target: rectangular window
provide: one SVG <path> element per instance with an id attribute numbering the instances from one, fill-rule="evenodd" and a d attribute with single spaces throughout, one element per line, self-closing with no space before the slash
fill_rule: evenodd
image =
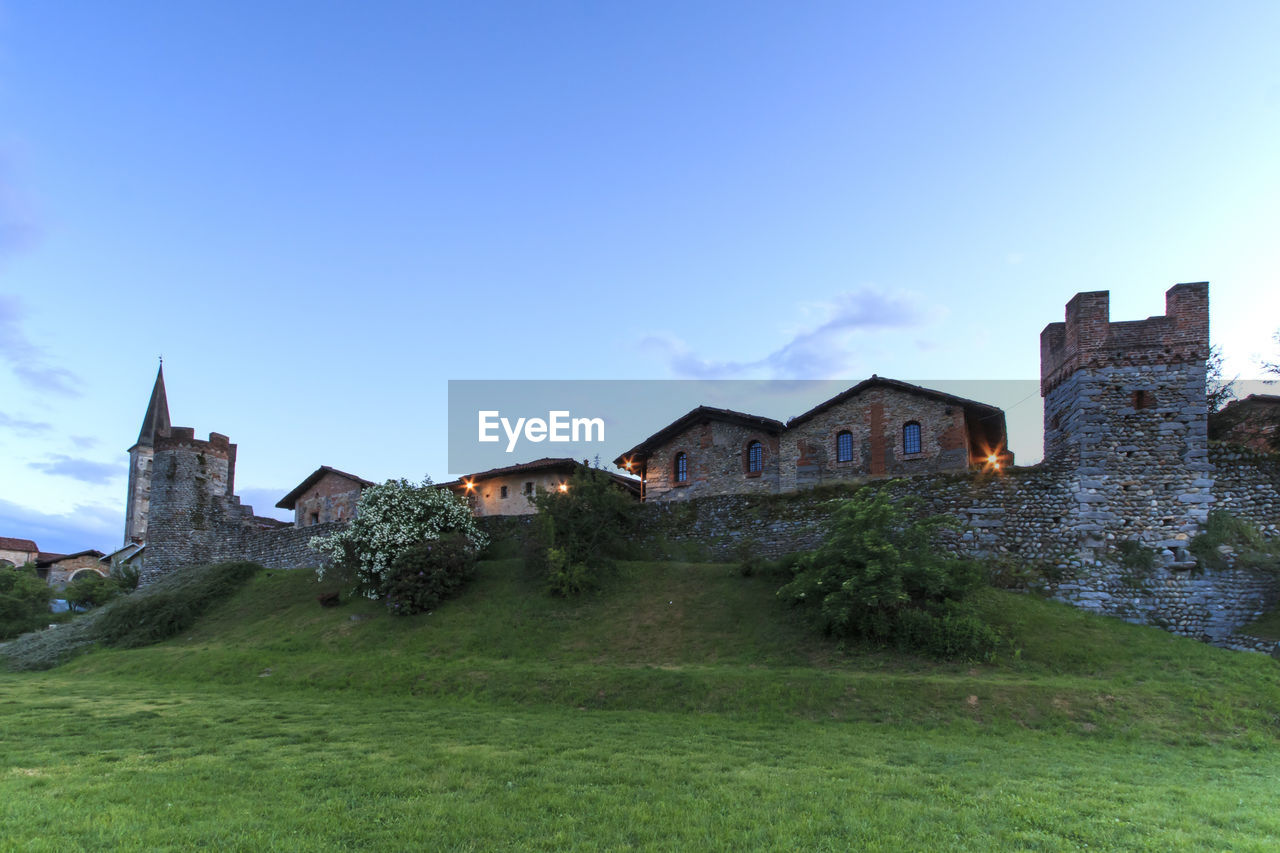
<path id="1" fill-rule="evenodd" d="M 903 433 L 904 451 L 905 454 L 917 454 L 921 452 L 921 431 L 920 424 L 912 422 L 905 425 Z"/>
<path id="2" fill-rule="evenodd" d="M 525 482 L 523 491 L 524 495 L 529 496 L 533 495 L 534 489 L 534 484 L 531 480 L 527 482 Z"/>
<path id="3" fill-rule="evenodd" d="M 503 484 L 500 488 L 500 497 L 505 500 L 508 496 L 508 486 Z"/>

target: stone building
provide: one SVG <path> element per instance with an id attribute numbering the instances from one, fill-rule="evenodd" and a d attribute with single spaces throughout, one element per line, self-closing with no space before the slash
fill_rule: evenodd
<path id="1" fill-rule="evenodd" d="M 721 408 L 699 406 L 657 432 L 613 461 L 614 465 L 640 477 L 642 501 L 685 500 L 715 494 L 763 494 L 778 492 L 781 468 L 785 463 L 780 456 L 780 438 L 786 427 L 777 420 Z"/>
<path id="2" fill-rule="evenodd" d="M 276 504 L 278 508 L 295 511 L 294 526 L 299 528 L 325 523 L 350 521 L 356 514 L 356 508 L 363 489 L 375 483 L 328 466 L 322 465 Z"/>
<path id="3" fill-rule="evenodd" d="M 701 405 L 614 460 L 616 465 L 642 476 L 645 501 L 680 500 L 709 495 L 778 493 L 835 481 L 966 470 L 975 465 L 996 468 L 1012 464 L 1012 455 L 1007 451 L 1004 413 L 999 408 L 901 381 L 873 376 L 787 422 Z"/>
<path id="4" fill-rule="evenodd" d="M 1005 417 L 1000 408 L 923 387 L 875 375 L 789 421 L 782 437 L 783 472 L 779 485 L 781 492 L 832 481 L 967 470 L 972 466 L 998 468 L 1010 466 L 1014 460 L 1007 448 Z"/>
<path id="5" fill-rule="evenodd" d="M 566 489 L 574 473 L 587 464 L 570 458 L 544 458 L 535 461 L 494 469 L 470 475 L 439 485 L 466 499 L 475 517 L 531 515 L 537 511 L 530 499 L 540 492 Z M 611 472 L 601 472 L 608 475 L 619 488 L 639 498 L 639 482 L 633 478 L 620 476 Z"/>
<path id="6" fill-rule="evenodd" d="M 34 541 L 25 539 L 6 537 L 0 537 L 0 567 L 19 567 L 36 561 L 40 554 L 38 547 Z"/>
<path id="7" fill-rule="evenodd" d="M 36 563 L 39 573 L 52 586 L 61 588 L 83 573 L 90 572 L 102 577 L 108 577 L 111 568 L 102 562 L 104 553 L 91 549 L 67 555 L 53 554 L 43 555 Z"/>
<path id="8" fill-rule="evenodd" d="M 1244 446 L 1263 453 L 1280 451 L 1280 395 L 1252 394 L 1243 399 L 1233 401 L 1209 417 L 1209 435 L 1211 439 Z"/>

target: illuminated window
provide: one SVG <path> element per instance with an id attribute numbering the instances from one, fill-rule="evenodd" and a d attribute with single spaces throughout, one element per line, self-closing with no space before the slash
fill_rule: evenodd
<path id="1" fill-rule="evenodd" d="M 760 441 L 753 440 L 748 444 L 746 453 L 747 459 L 747 469 L 749 473 L 761 473 L 763 465 L 763 447 Z"/>
<path id="2" fill-rule="evenodd" d="M 850 431 L 843 431 L 837 434 L 836 441 L 836 462 L 851 462 L 853 458 L 853 437 Z"/>
<path id="3" fill-rule="evenodd" d="M 688 469 L 687 454 L 684 452 L 680 452 L 675 455 L 673 470 L 674 478 L 675 483 L 686 483 L 688 480 Z"/>
<path id="4" fill-rule="evenodd" d="M 914 422 L 910 422 L 904 425 L 903 432 L 903 443 L 904 453 L 909 454 L 916 454 L 921 452 L 921 428 L 919 423 Z"/>

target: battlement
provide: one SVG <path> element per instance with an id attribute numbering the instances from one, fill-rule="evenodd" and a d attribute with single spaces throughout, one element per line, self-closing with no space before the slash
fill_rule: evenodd
<path id="1" fill-rule="evenodd" d="M 190 450 L 223 459 L 229 460 L 234 458 L 236 445 L 230 443 L 228 436 L 214 432 L 210 433 L 207 441 L 194 438 L 194 428 L 180 427 L 173 427 L 157 431 L 155 439 L 155 452 L 171 450 Z"/>
<path id="2" fill-rule="evenodd" d="M 1137 321 L 1110 322 L 1109 313 L 1109 291 L 1080 292 L 1067 303 L 1065 322 L 1051 323 L 1041 332 L 1041 393 L 1045 396 L 1079 369 L 1202 362 L 1209 356 L 1209 325 L 1208 282 L 1180 283 L 1166 291 L 1166 314 Z"/>

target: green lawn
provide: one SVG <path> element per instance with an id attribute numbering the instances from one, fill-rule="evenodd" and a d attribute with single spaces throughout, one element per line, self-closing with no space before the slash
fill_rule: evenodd
<path id="1" fill-rule="evenodd" d="M 628 564 L 600 594 L 575 603 L 547 599 L 516 562 L 484 563 L 475 586 L 431 615 L 393 619 L 371 601 L 320 609 L 308 573 L 265 572 L 180 639 L 144 649 L 94 652 L 48 673 L 0 673 L 0 849 L 168 848 L 293 849 L 609 849 L 1196 849 L 1267 850 L 1280 848 L 1280 667 L 1268 657 L 1229 652 L 1025 596 L 989 592 L 982 606 L 1012 637 L 996 665 L 936 664 L 886 652 L 841 649 L 815 635 L 771 596 L 777 580 L 739 577 L 727 566 Z"/>

